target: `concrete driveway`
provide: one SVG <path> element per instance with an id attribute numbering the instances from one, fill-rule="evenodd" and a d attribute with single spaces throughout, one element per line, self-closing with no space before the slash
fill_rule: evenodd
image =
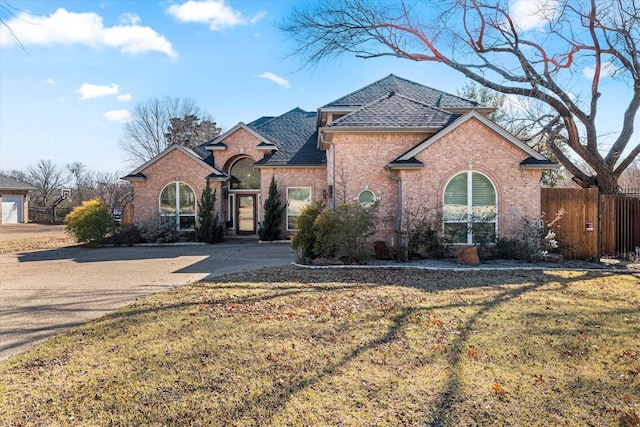
<path id="1" fill-rule="evenodd" d="M 76 247 L 12 254 L 0 255 L 0 360 L 23 351 L 44 340 L 67 329 L 104 315 L 143 296 L 191 282 L 237 272 L 288 264 L 294 260 L 290 245 L 284 243 L 260 244 L 253 240 L 232 240 L 214 245 L 204 245 L 100 248 L 96 249 Z"/>

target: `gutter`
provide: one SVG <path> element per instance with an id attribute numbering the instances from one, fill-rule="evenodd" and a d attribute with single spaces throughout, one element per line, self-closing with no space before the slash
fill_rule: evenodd
<path id="1" fill-rule="evenodd" d="M 398 182 L 398 211 L 396 223 L 396 232 L 399 240 L 397 245 L 401 245 L 400 238 L 401 234 L 402 212 L 402 181 L 400 177 L 391 174 L 391 168 L 387 166 L 385 169 L 387 169 L 388 175 L 387 175 L 389 179 L 393 180 Z"/>
<path id="2" fill-rule="evenodd" d="M 326 141 L 324 138 L 324 133 L 321 129 L 318 132 L 318 137 L 322 145 L 333 146 L 333 160 L 332 164 L 333 164 L 332 182 L 331 186 L 333 190 L 330 193 L 329 208 L 334 211 L 335 207 L 335 193 L 336 171 L 336 155 L 335 150 L 336 152 L 335 146 L 333 142 Z"/>

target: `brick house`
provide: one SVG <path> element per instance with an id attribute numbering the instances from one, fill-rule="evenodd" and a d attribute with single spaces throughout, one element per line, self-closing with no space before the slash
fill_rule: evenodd
<path id="1" fill-rule="evenodd" d="M 475 241 L 479 229 L 493 237 L 509 235 L 517 229 L 522 218 L 536 218 L 540 213 L 541 177 L 543 170 L 558 167 L 484 116 L 493 110 L 475 102 L 442 92 L 395 76 L 390 75 L 311 112 L 296 108 L 277 117 L 263 117 L 247 124 L 240 123 L 216 138 L 192 150 L 174 145 L 123 178 L 134 185 L 133 216 L 135 223 L 156 215 L 175 222 L 177 229 L 192 229 L 196 223 L 197 203 L 208 179 L 218 195 L 219 212 L 226 222 L 226 235 L 256 235 L 271 178 L 275 177 L 287 210 L 282 228 L 288 234 L 295 232 L 296 218 L 302 207 L 318 199 L 331 208 L 343 202 L 379 203 L 380 222 L 377 237 L 394 245 L 400 230 L 423 210 L 440 212 L 443 233 L 455 244 L 469 244 Z"/>

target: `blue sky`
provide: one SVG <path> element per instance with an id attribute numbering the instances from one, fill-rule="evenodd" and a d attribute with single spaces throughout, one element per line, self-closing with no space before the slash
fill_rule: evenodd
<path id="1" fill-rule="evenodd" d="M 441 65 L 386 58 L 364 60 L 347 56 L 323 63 L 312 69 L 303 69 L 300 57 L 286 58 L 290 48 L 285 36 L 273 25 L 288 15 L 295 1 L 128 1 L 124 0 L 84 1 L 9 1 L 21 19 L 17 19 L 3 10 L 0 16 L 8 23 L 24 47 L 19 46 L 3 27 L 0 32 L 0 170 L 23 170 L 43 159 L 50 159 L 62 166 L 79 160 L 91 171 L 128 172 L 134 165 L 127 165 L 119 143 L 123 133 L 123 120 L 136 104 L 157 97 L 190 97 L 226 130 L 241 121 L 246 123 L 264 115 L 278 115 L 297 107 L 312 111 L 322 105 L 391 73 L 453 94 L 467 82 L 463 77 Z"/>

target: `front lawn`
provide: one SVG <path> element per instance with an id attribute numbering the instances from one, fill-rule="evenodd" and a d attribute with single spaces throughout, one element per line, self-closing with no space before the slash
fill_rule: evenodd
<path id="1" fill-rule="evenodd" d="M 198 283 L 158 294 L 53 339 L 27 353 L 0 363 L 0 410 L 3 425 L 46 425 L 381 426 L 463 426 L 467 425 L 570 426 L 639 425 L 640 404 L 640 280 L 637 275 L 596 272 L 545 271 L 501 272 L 476 271 L 456 272 L 391 269 L 360 269 L 312 270 L 282 267 L 227 277 L 216 282 Z"/>

